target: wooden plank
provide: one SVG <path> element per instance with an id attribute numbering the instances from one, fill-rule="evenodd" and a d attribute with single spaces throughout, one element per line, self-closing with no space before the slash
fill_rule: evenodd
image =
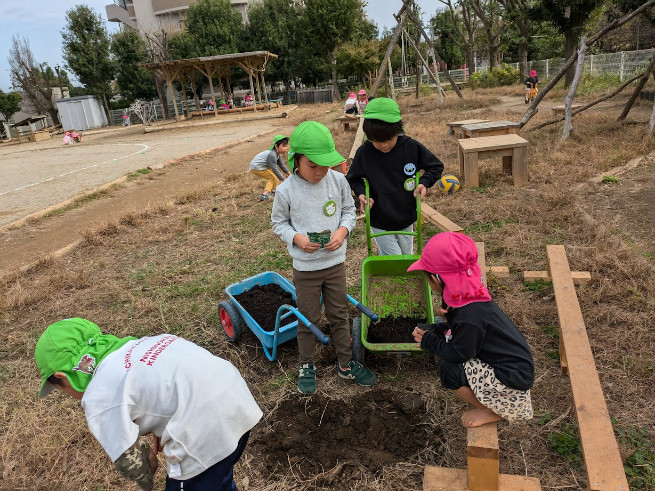
<path id="1" fill-rule="evenodd" d="M 552 109 L 555 114 L 559 114 L 564 113 L 565 109 L 565 105 L 560 105 L 556 106 L 553 106 Z M 572 104 L 571 109 L 573 111 L 583 106 L 581 105 L 583 104 Z"/>
<path id="2" fill-rule="evenodd" d="M 443 215 L 438 212 L 428 205 L 424 203 L 421 203 L 421 214 L 424 219 L 426 219 L 437 226 L 443 231 L 463 232 L 463 228 L 451 221 Z"/>
<path id="3" fill-rule="evenodd" d="M 513 127 L 502 128 L 482 129 L 478 129 L 472 130 L 466 129 L 466 127 L 460 128 L 463 138 L 469 138 L 487 136 L 495 136 L 509 134 L 518 134 L 520 129 Z"/>
<path id="4" fill-rule="evenodd" d="M 465 120 L 450 122 L 446 122 L 447 128 L 447 135 L 454 135 L 455 131 L 461 129 L 461 126 L 469 124 L 483 123 L 488 122 L 488 120 L 480 119 L 471 119 L 469 120 Z"/>
<path id="5" fill-rule="evenodd" d="M 475 242 L 478 253 L 478 264 L 481 270 L 482 275 L 484 284 L 487 285 L 487 270 L 486 266 L 485 247 L 484 242 Z"/>
<path id="6" fill-rule="evenodd" d="M 491 150 L 479 151 L 477 152 L 478 160 L 482 160 L 490 158 L 502 157 L 504 158 L 509 157 L 513 157 L 514 151 L 517 148 L 523 148 L 521 147 L 506 147 L 508 148 L 503 148 Z"/>
<path id="7" fill-rule="evenodd" d="M 348 167 L 352 162 L 357 151 L 362 144 L 364 140 L 365 135 L 363 131 L 363 118 L 360 118 L 356 135 L 347 160 Z"/>
<path id="8" fill-rule="evenodd" d="M 540 279 L 546 281 L 553 281 L 548 271 L 523 271 L 523 280 L 530 282 L 535 281 Z M 571 271 L 571 276 L 573 283 L 577 285 L 584 284 L 588 284 L 591 280 L 591 273 L 588 271 Z"/>
<path id="9" fill-rule="evenodd" d="M 487 121 L 489 122 L 473 123 L 469 123 L 461 126 L 462 130 L 467 130 L 471 131 L 474 130 L 495 129 L 516 128 L 520 127 L 519 123 L 508 121 Z"/>
<path id="10" fill-rule="evenodd" d="M 529 142 L 517 134 L 509 134 L 507 135 L 502 135 L 472 138 L 462 139 L 458 140 L 459 146 L 464 153 L 490 150 L 494 150 L 518 146 L 527 146 Z"/>
<path id="11" fill-rule="evenodd" d="M 547 245 L 547 251 L 549 270 L 552 278 L 561 332 L 560 339 L 565 348 L 570 380 L 587 474 L 589 490 L 607 491 L 618 490 L 628 491 L 628 485 L 618 447 L 613 430 L 586 330 L 565 250 L 563 245 Z"/>
<path id="12" fill-rule="evenodd" d="M 507 266 L 488 266 L 487 269 L 487 273 L 490 273 L 499 278 L 507 278 L 510 276 L 509 269 Z"/>
<path id="13" fill-rule="evenodd" d="M 527 147 L 523 146 L 524 147 L 516 147 L 513 149 L 512 164 L 513 183 L 515 187 L 521 187 L 527 185 L 528 181 L 528 170 Z"/>
<path id="14" fill-rule="evenodd" d="M 423 482 L 423 491 L 469 491 L 466 470 L 440 467 L 427 465 L 425 466 Z M 501 474 L 499 477 L 499 490 L 504 491 L 541 491 L 541 487 L 539 479 L 531 477 Z"/>
<path id="15" fill-rule="evenodd" d="M 499 453 L 497 429 L 497 423 L 492 423 L 473 428 L 467 428 L 467 463 L 468 485 L 469 489 L 479 491 L 497 491 L 499 488 Z M 478 262 L 482 268 L 485 264 L 484 255 L 484 243 L 476 243 L 479 253 Z"/>

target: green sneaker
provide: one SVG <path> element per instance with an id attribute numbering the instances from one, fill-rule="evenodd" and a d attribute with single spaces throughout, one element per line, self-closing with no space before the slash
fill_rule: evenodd
<path id="1" fill-rule="evenodd" d="M 349 361 L 349 369 L 343 370 L 338 364 L 337 368 L 339 377 L 346 379 L 353 380 L 358 384 L 364 386 L 373 386 L 377 379 L 376 375 L 373 372 L 354 360 Z"/>
<path id="2" fill-rule="evenodd" d="M 316 380 L 316 370 L 313 363 L 309 362 L 311 363 L 306 363 L 300 366 L 298 378 L 297 387 L 300 392 L 304 394 L 311 395 L 315 393 L 317 389 Z"/>

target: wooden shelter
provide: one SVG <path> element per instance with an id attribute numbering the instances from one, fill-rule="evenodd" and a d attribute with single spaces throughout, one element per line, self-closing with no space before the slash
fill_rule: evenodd
<path id="1" fill-rule="evenodd" d="M 35 142 L 45 140 L 49 140 L 51 135 L 46 129 L 47 125 L 47 115 L 37 115 L 39 116 L 29 117 L 10 126 L 16 129 L 18 142 L 21 143 L 21 139 L 25 133 L 20 130 L 26 126 L 29 130 L 29 135 L 27 135 L 28 141 Z M 34 123 L 40 123 L 41 130 L 34 131 Z"/>
<path id="2" fill-rule="evenodd" d="M 140 64 L 144 68 L 152 71 L 158 76 L 166 80 L 170 93 L 174 95 L 173 81 L 177 80 L 182 86 L 182 93 L 188 114 L 189 110 L 185 87 L 187 81 L 193 82 L 193 76 L 196 71 L 208 78 L 212 100 L 215 100 L 213 78 L 218 79 L 220 95 L 227 100 L 226 93 L 231 94 L 230 77 L 238 67 L 242 69 L 248 74 L 250 85 L 251 94 L 256 94 L 258 103 L 266 102 L 268 98 L 264 78 L 264 73 L 270 60 L 278 58 L 276 54 L 265 51 L 250 52 L 175 60 L 153 63 Z M 173 97 L 174 110 L 176 119 L 179 120 L 179 114 L 175 97 Z M 214 103 L 214 114 L 218 114 L 218 104 Z M 262 89 L 264 96 L 264 101 L 262 101 Z M 225 79 L 226 87 L 222 86 Z M 256 112 L 256 103 L 253 108 Z"/>

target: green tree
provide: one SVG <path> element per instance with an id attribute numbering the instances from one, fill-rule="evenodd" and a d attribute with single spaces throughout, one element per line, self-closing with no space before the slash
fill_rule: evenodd
<path id="1" fill-rule="evenodd" d="M 535 16 L 548 21 L 554 25 L 564 36 L 564 57 L 568 60 L 575 52 L 584 31 L 585 24 L 591 17 L 596 9 L 603 5 L 604 0 L 577 0 L 573 2 L 566 0 L 541 0 L 540 8 L 535 11 Z M 574 77 L 575 67 L 572 66 L 565 74 L 565 86 L 569 87 Z"/>
<path id="2" fill-rule="evenodd" d="M 374 72 L 382 60 L 382 56 L 379 49 L 380 43 L 378 40 L 370 40 L 366 41 L 352 42 L 342 44 L 337 50 L 337 65 L 339 73 L 346 77 L 351 76 L 356 76 L 360 79 L 360 84 L 364 85 L 365 77 L 370 72 Z"/>
<path id="3" fill-rule="evenodd" d="M 0 88 L 0 113 L 5 121 L 10 121 L 14 114 L 18 112 L 21 108 L 20 103 L 22 99 L 19 93 L 15 92 L 11 92 L 5 93 Z"/>
<path id="4" fill-rule="evenodd" d="M 240 44 L 243 34 L 243 27 L 242 18 L 239 12 L 232 8 L 230 0 L 199 0 L 194 4 L 190 5 L 187 15 L 187 29 L 193 40 L 193 56 L 213 56 L 217 55 L 235 53 L 240 51 Z"/>
<path id="5" fill-rule="evenodd" d="M 337 63 L 336 56 L 337 48 L 340 44 L 353 40 L 358 32 L 357 26 L 366 20 L 362 0 L 306 0 L 301 23 L 303 39 L 306 41 L 306 45 L 311 48 L 315 55 L 325 58 L 329 61 L 332 74 L 332 83 L 335 99 L 340 99 L 337 81 Z"/>
<path id="6" fill-rule="evenodd" d="M 101 98 L 108 120 L 110 120 L 108 100 L 111 96 L 110 82 L 114 79 L 114 66 L 110 58 L 110 39 L 101 17 L 85 5 L 79 5 L 66 12 L 66 26 L 62 32 L 63 44 L 63 54 L 68 66 L 90 93 Z"/>
<path id="7" fill-rule="evenodd" d="M 262 0 L 251 5 L 248 11 L 249 24 L 246 29 L 244 43 L 244 49 L 248 51 L 267 51 L 277 54 L 279 58 L 272 62 L 266 73 L 267 80 L 281 80 L 289 91 L 290 82 L 298 71 L 304 60 L 299 55 L 299 49 L 297 32 L 300 16 L 300 9 L 293 3 L 286 0 Z"/>
<path id="8" fill-rule="evenodd" d="M 432 27 L 435 37 L 435 48 L 442 59 L 449 67 L 454 67 L 459 66 L 466 62 L 466 53 L 462 50 L 461 41 L 452 17 L 450 13 L 446 11 L 440 11 L 431 20 Z"/>
<path id="9" fill-rule="evenodd" d="M 147 46 L 142 37 L 134 29 L 126 29 L 113 35 L 111 42 L 111 51 L 116 68 L 116 79 L 121 95 L 130 102 L 139 99 L 150 100 L 156 96 L 157 92 L 153 75 L 150 71 L 140 67 L 139 64 L 148 62 Z"/>

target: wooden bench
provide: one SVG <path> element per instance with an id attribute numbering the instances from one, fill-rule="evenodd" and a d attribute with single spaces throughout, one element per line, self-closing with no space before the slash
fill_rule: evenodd
<path id="1" fill-rule="evenodd" d="M 557 115 L 563 115 L 565 111 L 565 106 L 563 105 L 557 105 L 559 106 L 554 106 L 552 109 L 554 114 Z M 573 111 L 577 109 L 582 107 L 582 104 L 572 104 L 571 109 Z"/>
<path id="2" fill-rule="evenodd" d="M 474 428 L 467 428 L 467 469 L 456 469 L 432 466 L 426 466 L 424 472 L 423 491 L 463 491 L 467 490 L 494 491 L 536 491 L 541 490 L 540 479 L 524 476 L 499 474 L 499 448 L 496 422 Z M 484 283 L 487 284 L 486 273 L 485 245 L 481 242 L 476 242 L 479 256 L 478 263 L 482 272 Z"/>
<path id="3" fill-rule="evenodd" d="M 345 115 L 343 116 L 337 117 L 337 120 L 341 122 L 344 131 L 348 131 L 349 129 L 350 124 L 359 124 L 360 119 L 360 115 L 353 115 L 351 116 Z"/>
<path id="4" fill-rule="evenodd" d="M 598 491 L 628 491 L 629 487 L 603 393 L 574 285 L 574 273 L 570 269 L 564 245 L 547 245 L 547 251 L 549 275 L 552 280 L 560 327 L 559 332 L 562 373 L 568 374 L 570 381 L 588 482 L 587 490 Z"/>
<path id="5" fill-rule="evenodd" d="M 450 122 L 446 122 L 447 128 L 447 135 L 457 136 L 458 133 L 461 133 L 461 127 L 464 125 L 482 123 L 489 122 L 489 120 L 481 119 L 468 119 L 470 120 L 465 120 Z"/>
<path id="6" fill-rule="evenodd" d="M 478 161 L 485 158 L 502 157 L 502 171 L 513 175 L 514 186 L 524 186 L 528 183 L 527 158 L 527 147 L 529 142 L 516 134 L 501 135 L 473 138 L 459 139 L 459 157 L 460 175 L 464 176 L 466 186 L 473 187 L 479 186 L 479 176 Z"/>
<path id="7" fill-rule="evenodd" d="M 492 121 L 490 122 L 479 123 L 462 125 L 460 128 L 463 138 L 472 138 L 486 136 L 492 136 L 510 134 L 518 134 L 520 127 L 518 123 L 507 121 Z"/>

